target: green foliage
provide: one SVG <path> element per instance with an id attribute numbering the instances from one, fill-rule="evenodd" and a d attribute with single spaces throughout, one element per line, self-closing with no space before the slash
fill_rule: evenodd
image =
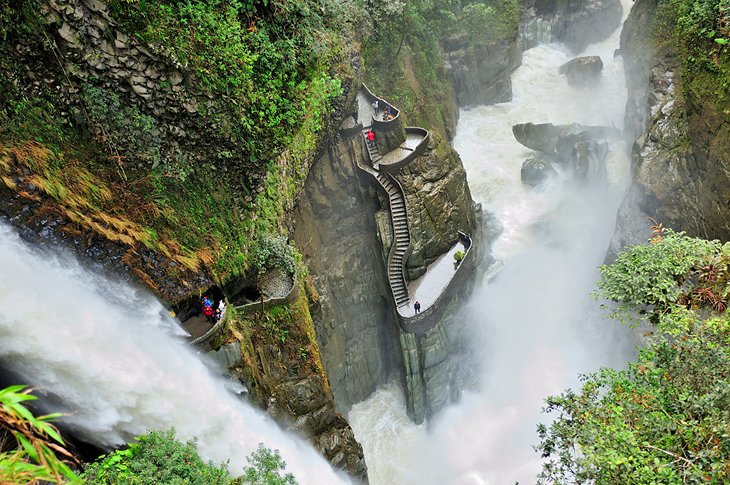
<path id="1" fill-rule="evenodd" d="M 413 123 L 427 126 L 445 135 L 447 128 L 454 123 L 452 109 L 453 89 L 449 82 L 443 62 L 441 41 L 464 33 L 472 46 L 491 45 L 518 36 L 519 5 L 516 0 L 492 0 L 484 1 L 452 0 L 436 2 L 432 0 L 395 1 L 391 0 L 374 0 L 367 10 L 367 14 L 361 22 L 367 33 L 363 46 L 367 84 L 377 93 L 396 104 L 401 111 L 408 114 Z"/>
<path id="2" fill-rule="evenodd" d="M 495 43 L 514 38 L 519 26 L 519 6 L 515 0 L 494 0 L 490 2 L 475 2 L 467 5 L 463 8 L 461 16 L 474 43 Z"/>
<path id="3" fill-rule="evenodd" d="M 726 287 L 730 250 L 730 244 L 688 237 L 684 234 L 666 230 L 663 237 L 654 240 L 651 245 L 638 245 L 628 248 L 620 254 L 615 263 L 600 267 L 601 276 L 596 296 L 619 302 L 615 315 L 622 320 L 633 319 L 638 311 L 652 316 L 666 312 L 675 304 L 702 304 L 701 296 L 709 291 L 723 302 L 727 301 L 728 291 Z"/>
<path id="4" fill-rule="evenodd" d="M 140 484 L 163 483 L 173 485 L 178 484 L 201 485 L 234 483 L 226 465 L 215 466 L 212 462 L 205 463 L 200 457 L 194 440 L 183 443 L 177 441 L 173 429 L 164 432 L 154 431 L 137 438 L 137 442 L 129 445 L 126 449 L 113 452 L 98 459 L 93 463 L 87 466 L 83 476 L 89 484 Z"/>
<path id="5" fill-rule="evenodd" d="M 684 80 L 683 92 L 688 93 L 692 92 L 697 96 L 704 97 L 711 96 L 716 97 L 715 102 L 720 101 L 726 106 L 717 108 L 720 112 L 727 107 L 730 84 L 730 55 L 727 46 L 730 41 L 730 0 L 660 0 L 657 11 L 658 20 L 656 37 L 663 43 L 667 37 L 672 39 L 675 46 L 683 59 L 682 72 Z"/>
<path id="6" fill-rule="evenodd" d="M 664 484 L 687 483 L 730 483 L 730 321 L 727 311 L 730 244 L 703 240 L 659 228 L 650 246 L 633 246 L 622 253 L 614 264 L 602 267 L 598 294 L 619 302 L 618 316 L 625 318 L 644 312 L 650 315 L 655 331 L 636 361 L 625 372 L 606 369 L 583 377 L 584 384 L 579 392 L 568 391 L 547 399 L 546 411 L 558 413 L 551 426 L 539 425 L 540 444 L 536 448 L 546 460 L 539 483 L 649 483 Z"/>
<path id="7" fill-rule="evenodd" d="M 287 275 L 293 275 L 296 268 L 295 264 L 296 260 L 295 251 L 293 247 L 288 245 L 285 238 L 268 234 L 262 234 L 254 242 L 250 255 L 254 269 L 260 276 L 271 270 L 277 268 L 285 271 Z"/>
<path id="8" fill-rule="evenodd" d="M 41 416 L 34 416 L 23 403 L 38 399 L 21 385 L 16 385 L 0 390 L 0 431 L 9 432 L 15 438 L 17 449 L 0 452 L 0 483 L 11 483 L 15 484 L 36 483 L 41 480 L 56 483 L 81 483 L 80 479 L 63 459 L 71 458 L 70 453 L 63 448 L 65 444 L 59 432 L 50 422 L 61 414 L 52 414 Z"/>
<path id="9" fill-rule="evenodd" d="M 196 84 L 202 89 L 222 97 L 237 118 L 236 124 L 221 125 L 232 137 L 245 146 L 247 156 L 252 160 L 266 159 L 276 150 L 291 142 L 293 134 L 306 116 L 306 108 L 312 97 L 311 83 L 331 81 L 330 70 L 334 56 L 343 46 L 336 17 L 341 10 L 340 2 L 224 0 L 199 1 L 195 0 L 154 2 L 142 0 L 132 5 L 118 1 L 111 1 L 111 7 L 123 25 L 140 40 L 153 45 L 164 45 L 175 62 L 193 70 Z M 220 115 L 211 113 L 214 122 L 224 122 Z M 336 90 L 322 93 L 326 96 L 337 95 Z"/>
<path id="10" fill-rule="evenodd" d="M 126 449 L 113 452 L 98 459 L 86 467 L 83 477 L 88 484 L 111 485 L 125 484 L 136 485 L 158 484 L 175 485 L 220 485 L 229 484 L 274 485 L 297 485 L 294 476 L 289 473 L 282 477 L 280 473 L 285 469 L 285 463 L 277 450 L 272 451 L 260 443 L 257 450 L 247 457 L 249 465 L 243 469 L 244 475 L 238 478 L 231 477 L 226 464 L 216 466 L 211 462 L 205 463 L 198 454 L 195 439 L 184 444 L 176 439 L 174 430 L 161 431 L 153 431 L 137 438 L 137 442 L 129 445 Z"/>
<path id="11" fill-rule="evenodd" d="M 584 384 L 580 392 L 567 391 L 559 396 L 547 398 L 546 412 L 559 413 L 552 425 L 537 428 L 542 443 L 536 448 L 547 459 L 539 483 L 651 483 L 664 484 L 687 483 L 729 483 L 730 475 L 730 323 L 725 316 L 704 321 L 686 310 L 662 316 L 662 323 L 648 347 L 640 352 L 637 362 L 630 364 L 628 370 L 619 372 L 608 369 L 583 377 Z"/>
<path id="12" fill-rule="evenodd" d="M 283 476 L 280 474 L 284 469 L 286 464 L 281 457 L 277 449 L 272 451 L 260 443 L 257 450 L 252 453 L 247 459 L 250 465 L 246 467 L 242 478 L 244 483 L 254 485 L 296 485 L 297 482 L 292 474 L 288 473 Z"/>

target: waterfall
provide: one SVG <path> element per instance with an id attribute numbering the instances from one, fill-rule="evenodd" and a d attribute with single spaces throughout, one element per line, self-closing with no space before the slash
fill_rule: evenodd
<path id="1" fill-rule="evenodd" d="M 0 226 L 0 353 L 0 367 L 23 379 L 20 383 L 35 387 L 43 402 L 53 403 L 52 410 L 67 412 L 62 424 L 87 441 L 102 447 L 118 446 L 149 430 L 174 427 L 179 438 L 185 441 L 197 436 L 200 455 L 217 463 L 228 461 L 232 474 L 239 475 L 246 464 L 246 457 L 262 442 L 271 449 L 279 449 L 290 470 L 302 484 L 347 483 L 347 479 L 339 477 L 309 444 L 282 431 L 263 413 L 256 411 L 226 388 L 226 383 L 207 368 L 193 349 L 179 336 L 182 332 L 163 306 L 147 293 L 108 279 L 82 267 L 72 258 L 58 254 L 40 253 L 29 248 L 4 224 Z"/>
<path id="2" fill-rule="evenodd" d="M 504 264 L 496 279 L 479 282 L 464 314 L 479 331 L 472 339 L 479 361 L 475 365 L 481 378 L 479 385 L 426 425 L 416 426 L 406 418 L 401 388 L 392 383 L 352 409 L 348 418 L 365 452 L 371 484 L 477 484 L 534 483 L 540 468 L 540 459 L 530 446 L 537 443 L 536 424 L 549 418 L 540 414 L 544 397 L 579 385 L 578 374 L 597 370 L 601 366 L 623 367 L 632 353 L 632 336 L 615 322 L 607 320 L 591 296 L 614 226 L 616 213 L 630 178 L 628 150 L 622 141 L 611 142 L 607 182 L 580 187 L 562 173 L 537 190 L 520 183 L 520 165 L 532 152 L 515 141 L 511 131 L 512 125 L 525 122 L 563 124 L 574 123 L 622 127 L 626 96 L 622 60 L 612 55 L 619 42 L 619 30 L 608 40 L 588 47 L 582 55 L 600 55 L 605 66 L 600 83 L 591 87 L 570 87 L 557 68 L 575 56 L 558 44 L 540 45 L 523 53 L 523 64 L 512 75 L 514 97 L 512 102 L 461 110 L 454 146 L 463 159 L 473 197 L 498 218 L 503 230 L 494 245 L 494 256 Z M 624 20 L 633 3 L 623 0 Z M 478 273 L 487 274 L 487 268 L 478 268 Z"/>

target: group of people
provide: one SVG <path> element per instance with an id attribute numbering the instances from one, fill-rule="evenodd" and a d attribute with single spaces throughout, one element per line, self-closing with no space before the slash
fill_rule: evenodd
<path id="1" fill-rule="evenodd" d="M 214 324 L 219 321 L 222 317 L 225 310 L 225 303 L 223 299 L 219 300 L 215 309 L 213 302 L 207 295 L 203 295 L 201 299 L 202 313 L 205 318 L 209 322 Z"/>
<path id="2" fill-rule="evenodd" d="M 382 114 L 384 122 L 385 121 L 389 121 L 393 119 L 394 117 L 391 112 L 391 107 L 389 104 L 385 104 Z M 377 98 L 374 102 L 373 100 L 372 106 L 376 116 L 377 116 L 379 108 L 379 101 Z"/>

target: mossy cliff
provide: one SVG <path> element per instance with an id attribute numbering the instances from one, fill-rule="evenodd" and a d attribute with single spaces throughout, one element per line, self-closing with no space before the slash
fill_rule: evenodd
<path id="1" fill-rule="evenodd" d="M 728 11 L 719 9 L 717 2 L 698 2 L 638 0 L 626 24 L 622 37 L 621 52 L 625 59 L 629 96 L 626 119 L 626 135 L 634 143 L 632 153 L 634 180 L 619 214 L 617 232 L 612 245 L 615 250 L 626 244 L 646 241 L 651 225 L 660 224 L 704 238 L 730 240 L 730 192 L 728 188 L 730 180 L 730 94 L 728 83 L 730 71 L 730 56 L 726 46 L 730 36 Z"/>
<path id="2" fill-rule="evenodd" d="M 310 439 L 318 450 L 337 468 L 345 470 L 353 477 L 366 481 L 367 473 L 362 448 L 356 440 L 348 423 L 335 408 L 327 375 L 323 366 L 309 308 L 317 306 L 319 297 L 312 285 L 301 274 L 295 284 L 293 301 L 262 310 L 242 314 L 232 310 L 233 314 L 229 317 L 226 331 L 218 337 L 220 350 L 216 353 L 225 355 L 223 363 L 246 385 L 251 399 L 287 428 Z"/>
<path id="3" fill-rule="evenodd" d="M 332 25 L 333 11 L 308 12 L 309 4 L 213 2 L 200 3 L 75 0 L 36 0 L 0 6 L 0 191 L 3 216 L 26 238 L 41 244 L 64 245 L 101 270 L 128 275 L 131 282 L 146 285 L 183 316 L 196 312 L 199 295 L 214 285 L 231 291 L 256 281 L 269 262 L 255 260 L 263 240 L 288 236 L 292 210 L 317 153 L 327 140 L 343 106 L 351 103 L 356 71 L 351 59 L 349 32 Z M 246 354 L 252 367 L 244 372 L 255 402 L 264 406 L 274 396 L 284 409 L 295 408 L 295 398 L 284 388 L 292 382 L 308 382 L 310 403 L 299 402 L 314 421 L 294 426 L 308 435 L 334 464 L 361 478 L 366 477 L 362 453 L 346 423 L 335 411 L 326 376 L 322 372 L 305 299 L 249 320 L 231 320 L 231 331 L 241 335 L 244 348 L 261 352 L 259 361 Z M 292 334 L 286 343 L 265 332 L 268 324 Z M 285 423 L 293 417 L 280 411 L 275 416 Z M 247 334 L 242 328 L 258 329 Z"/>

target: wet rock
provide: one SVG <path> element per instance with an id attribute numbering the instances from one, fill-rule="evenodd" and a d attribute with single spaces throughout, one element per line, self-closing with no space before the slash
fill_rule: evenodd
<path id="1" fill-rule="evenodd" d="M 443 42 L 445 59 L 445 67 L 449 71 L 458 100 L 459 106 L 469 106 L 481 104 L 490 104 L 512 100 L 511 74 L 521 63 L 521 50 L 519 42 L 515 39 L 496 45 L 470 45 L 466 34 L 458 34 Z"/>
<path id="2" fill-rule="evenodd" d="M 559 73 L 563 74 L 567 77 L 569 84 L 577 86 L 585 86 L 595 83 L 599 80 L 603 66 L 600 56 L 587 56 L 573 59 L 564 64 L 559 67 Z"/>
<path id="3" fill-rule="evenodd" d="M 525 146 L 542 153 L 525 161 L 522 168 L 521 176 L 523 183 L 533 186 L 543 181 L 554 169 L 556 165 L 560 165 L 572 171 L 577 180 L 584 181 L 594 180 L 605 176 L 605 165 L 608 152 L 608 143 L 602 140 L 609 139 L 614 139 L 620 136 L 618 130 L 606 127 L 585 127 L 579 124 L 563 125 L 525 123 L 512 126 L 515 139 Z"/>
<path id="4" fill-rule="evenodd" d="M 606 39 L 618 28 L 622 17 L 623 8 L 620 0 L 526 0 L 522 5 L 525 12 L 524 16 L 526 20 L 522 28 L 522 36 L 527 48 L 534 47 L 539 41 L 548 42 L 558 41 L 565 44 L 574 52 L 581 52 L 589 44 Z"/>
<path id="5" fill-rule="evenodd" d="M 557 173 L 553 165 L 554 161 L 549 158 L 546 154 L 539 154 L 524 161 L 521 168 L 521 180 L 524 185 L 537 186 L 545 180 L 551 175 Z"/>

